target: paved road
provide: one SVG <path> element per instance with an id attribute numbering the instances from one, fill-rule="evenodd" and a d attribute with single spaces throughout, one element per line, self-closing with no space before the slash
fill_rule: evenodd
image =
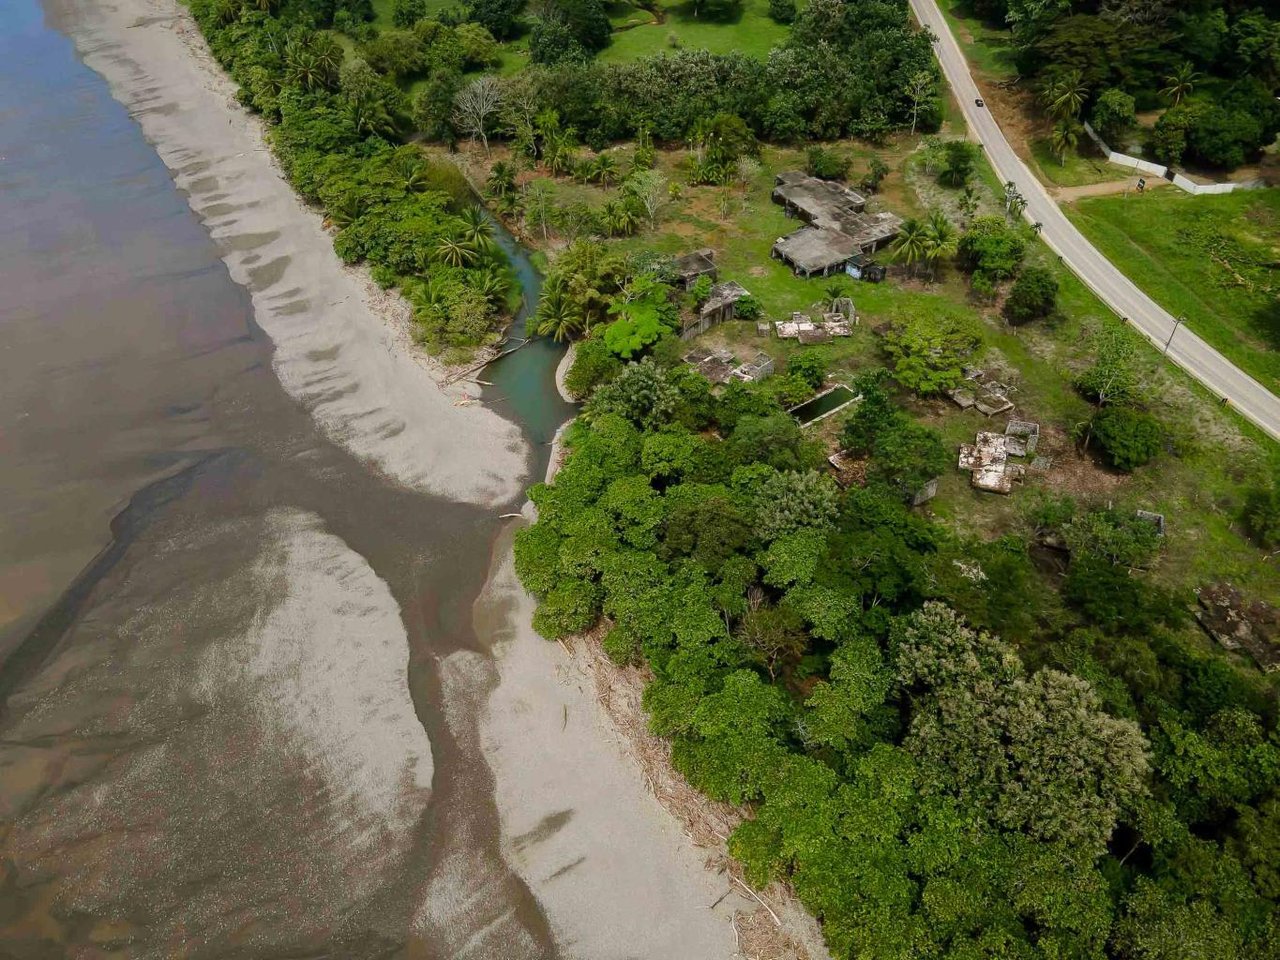
<path id="1" fill-rule="evenodd" d="M 989 111 L 974 104 L 979 92 L 960 49 L 935 0 L 909 0 L 918 20 L 940 37 L 934 48 L 947 78 L 955 92 L 972 134 L 980 143 L 1002 182 L 1013 181 L 1027 201 L 1026 216 L 1032 222 L 1042 223 L 1042 236 L 1050 248 L 1062 257 L 1067 266 L 1109 306 L 1161 349 L 1169 342 L 1168 357 L 1217 396 L 1226 398 L 1241 414 L 1275 438 L 1280 440 L 1280 399 L 1234 365 L 1184 325 L 1175 326 L 1175 318 L 1146 295 L 1103 256 L 1065 216 L 1045 188 L 1017 156 Z"/>

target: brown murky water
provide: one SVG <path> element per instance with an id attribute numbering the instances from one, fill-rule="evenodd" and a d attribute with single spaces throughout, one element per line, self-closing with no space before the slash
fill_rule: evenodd
<path id="1" fill-rule="evenodd" d="M 6 500 L 0 520 L 0 955 L 16 957 L 288 956 L 553 957 L 558 954 L 538 904 L 500 858 L 491 777 L 477 746 L 475 723 L 492 671 L 442 676 L 438 663 L 456 650 L 485 650 L 470 621 L 499 522 L 495 513 L 430 499 L 396 486 L 324 439 L 271 373 L 271 344 L 254 323 L 249 303 L 134 123 L 31 0 L 0 4 L 0 485 Z"/>

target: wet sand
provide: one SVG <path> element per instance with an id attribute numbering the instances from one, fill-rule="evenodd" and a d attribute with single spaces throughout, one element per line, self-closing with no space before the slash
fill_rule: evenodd
<path id="1" fill-rule="evenodd" d="M 257 319 L 275 344 L 274 367 L 286 390 L 310 412 L 326 435 L 401 483 L 456 500 L 495 506 L 517 497 L 528 451 L 517 427 L 479 404 L 454 405 L 467 396 L 467 386 L 442 387 L 430 361 L 410 342 L 406 304 L 377 290 L 363 270 L 342 266 L 318 213 L 301 203 L 274 164 L 263 141 L 261 124 L 235 101 L 235 86 L 216 65 L 194 23 L 175 0 L 121 0 L 113 5 L 83 0 L 50 0 L 48 7 L 60 28 L 71 35 L 84 62 L 107 79 L 114 97 L 129 109 L 214 239 L 233 278 L 251 292 Z"/>

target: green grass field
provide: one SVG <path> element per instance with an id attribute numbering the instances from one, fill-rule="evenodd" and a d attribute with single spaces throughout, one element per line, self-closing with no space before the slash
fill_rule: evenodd
<path id="1" fill-rule="evenodd" d="M 598 55 L 601 62 L 620 62 L 678 49 L 705 49 L 722 54 L 736 52 L 762 58 L 788 35 L 789 28 L 770 19 L 767 14 L 768 0 L 745 0 L 741 15 L 736 21 L 722 22 L 700 20 L 693 17 L 690 3 L 659 0 L 664 22 L 655 22 L 652 14 L 624 3 L 611 8 L 611 16 L 617 28 L 629 21 L 649 21 L 626 29 L 615 29 L 611 45 Z"/>
<path id="2" fill-rule="evenodd" d="M 1172 314 L 1186 316 L 1188 325 L 1232 360 L 1271 389 L 1280 392 L 1280 285 L 1272 267 L 1280 250 L 1280 188 L 1215 196 L 1192 196 L 1176 190 L 1164 190 L 1149 194 L 1087 199 L 1064 207 L 1071 220 L 1129 277 Z"/>
<path id="3" fill-rule="evenodd" d="M 1053 184 L 1064 187 L 1080 186 L 1125 179 L 1125 171 L 1120 167 L 1110 164 L 1098 153 L 1089 149 L 1092 145 L 1087 141 L 1081 144 L 1077 150 L 1068 154 L 1062 163 L 1053 152 L 1049 139 L 1038 139 L 1031 142 L 1032 154 L 1041 177 Z"/>
<path id="4" fill-rule="evenodd" d="M 970 65 L 989 77 L 997 80 L 1011 78 L 1019 74 L 1014 60 L 1014 49 L 1010 31 L 982 21 L 971 12 L 964 0 L 941 0 L 939 6 L 952 29 Z"/>

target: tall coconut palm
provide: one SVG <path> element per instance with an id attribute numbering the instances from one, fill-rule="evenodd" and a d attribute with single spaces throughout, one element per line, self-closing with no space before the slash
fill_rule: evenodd
<path id="1" fill-rule="evenodd" d="M 516 170 L 513 164 L 506 161 L 498 161 L 492 166 L 487 183 L 487 188 L 490 196 L 497 198 L 508 195 L 514 189 L 516 182 Z"/>
<path id="2" fill-rule="evenodd" d="M 1052 152 L 1057 156 L 1061 165 L 1065 166 L 1065 159 L 1068 154 L 1074 152 L 1078 144 L 1081 127 L 1078 122 L 1070 118 L 1065 118 L 1058 121 L 1052 130 L 1050 144 Z"/>
<path id="3" fill-rule="evenodd" d="M 1170 99 L 1175 107 L 1179 105 L 1182 99 L 1190 95 L 1193 91 L 1196 83 L 1201 79 L 1201 75 L 1196 71 L 1190 62 L 1184 62 L 1175 72 L 1165 78 L 1166 86 L 1160 91 L 1162 95 Z"/>
<path id="4" fill-rule="evenodd" d="M 927 230 L 926 225 L 916 218 L 908 218 L 903 223 L 893 244 L 892 251 L 895 257 L 903 261 L 907 265 L 909 274 L 914 274 L 915 264 L 924 257 L 927 249 Z"/>
<path id="5" fill-rule="evenodd" d="M 1077 69 L 1058 73 L 1043 88 L 1041 98 L 1051 115 L 1058 120 L 1078 117 L 1088 94 L 1088 86 L 1084 83 L 1081 71 Z"/>
<path id="6" fill-rule="evenodd" d="M 611 236 L 629 236 L 634 232 L 638 223 L 638 218 L 632 206 L 624 200 L 612 199 L 604 204 L 601 213 L 602 224 Z"/>
<path id="7" fill-rule="evenodd" d="M 978 195 L 972 185 L 968 185 L 963 190 L 958 202 L 960 211 L 966 227 L 971 223 L 978 209 L 979 201 Z"/>
<path id="8" fill-rule="evenodd" d="M 924 257 L 929 265 L 931 279 L 936 278 L 937 265 L 944 258 L 954 255 L 958 245 L 958 238 L 954 227 L 941 211 L 936 210 L 931 213 L 925 229 L 924 248 Z"/>
<path id="9" fill-rule="evenodd" d="M 348 115 L 357 132 L 369 136 L 378 136 L 389 140 L 396 135 L 396 124 L 383 101 L 376 97 L 366 97 L 350 101 L 347 108 Z"/>

